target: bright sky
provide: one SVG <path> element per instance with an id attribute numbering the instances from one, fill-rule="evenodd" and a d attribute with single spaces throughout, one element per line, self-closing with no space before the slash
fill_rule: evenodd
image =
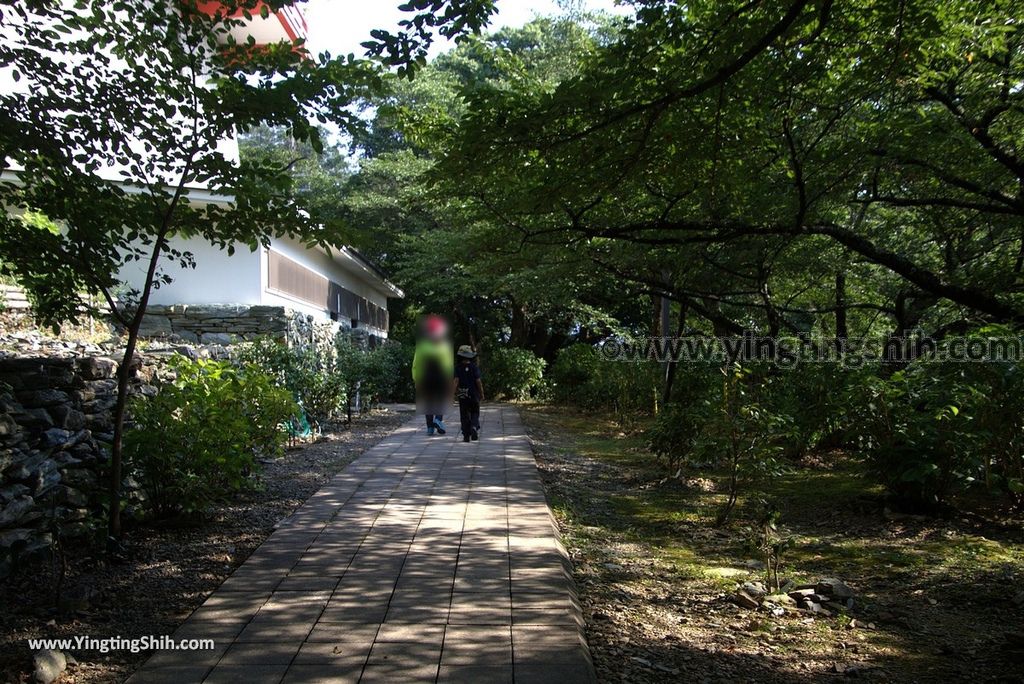
<path id="1" fill-rule="evenodd" d="M 335 55 L 353 53 L 360 57 L 363 51 L 360 44 L 369 39 L 370 30 L 377 28 L 394 30 L 405 14 L 397 9 L 403 0 L 308 0 L 304 7 L 309 30 L 307 45 L 315 53 L 328 51 Z M 536 16 L 554 15 L 561 13 L 555 0 L 497 0 L 498 14 L 491 17 L 491 30 L 508 26 L 521 26 Z M 614 0 L 583 0 L 582 4 L 586 9 L 625 12 L 623 8 L 616 8 Z M 432 54 L 437 54 L 453 46 L 443 40 L 432 45 Z"/>

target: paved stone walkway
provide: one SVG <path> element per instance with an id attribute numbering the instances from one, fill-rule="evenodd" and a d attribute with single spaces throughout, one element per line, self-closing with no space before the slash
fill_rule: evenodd
<path id="1" fill-rule="evenodd" d="M 421 417 L 406 424 L 344 469 L 288 518 L 174 634 L 175 639 L 214 638 L 218 647 L 212 651 L 159 651 L 129 681 L 133 684 L 197 682 L 389 682 L 523 682 L 592 683 L 595 677 L 582 632 L 581 614 L 572 585 L 568 560 L 558 540 L 518 412 L 512 407 L 485 406 L 481 441 L 465 445 L 450 422 L 448 436 L 426 437 Z"/>

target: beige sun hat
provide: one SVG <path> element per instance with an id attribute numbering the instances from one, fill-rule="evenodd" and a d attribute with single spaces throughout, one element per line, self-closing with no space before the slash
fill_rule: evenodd
<path id="1" fill-rule="evenodd" d="M 461 345 L 456 353 L 459 357 L 472 359 L 471 358 L 476 358 L 476 354 L 473 349 L 470 345 Z"/>

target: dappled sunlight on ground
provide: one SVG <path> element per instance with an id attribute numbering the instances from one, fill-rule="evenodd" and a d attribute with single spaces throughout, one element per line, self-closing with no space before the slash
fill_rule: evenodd
<path id="1" fill-rule="evenodd" d="M 799 583 L 837 576 L 857 592 L 853 609 L 825 619 L 795 610 L 781 617 L 733 606 L 729 598 L 739 582 L 763 579 L 750 525 L 753 497 L 749 485 L 744 489 L 732 524 L 715 529 L 714 518 L 725 497 L 717 486 L 694 486 L 667 479 L 637 430 L 625 434 L 602 418 L 559 407 L 533 407 L 525 413 L 548 491 L 574 560 L 596 664 L 605 680 L 664 681 L 710 676 L 716 682 L 725 672 L 756 681 L 806 681 L 851 670 L 876 681 L 940 681 L 969 676 L 999 677 L 1020 667 L 1006 641 L 1020 610 L 1010 600 L 1024 580 L 1024 543 L 1019 530 L 966 518 L 946 520 L 891 514 L 882 506 L 879 488 L 866 482 L 856 462 L 842 456 L 816 468 L 798 468 L 767 485 L 767 493 L 780 503 L 784 532 L 794 535 L 794 546 L 783 555 L 781 576 Z"/>

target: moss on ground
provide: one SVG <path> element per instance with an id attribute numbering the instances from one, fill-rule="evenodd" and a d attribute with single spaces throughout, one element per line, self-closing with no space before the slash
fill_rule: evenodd
<path id="1" fill-rule="evenodd" d="M 858 589 L 855 611 L 826 620 L 754 624 L 761 617 L 752 614 L 738 643 L 768 653 L 793 655 L 807 668 L 816 658 L 870 662 L 895 679 L 940 680 L 956 668 L 951 659 L 984 663 L 984 657 L 1001 658 L 999 636 L 983 636 L 991 621 L 981 597 L 999 598 L 1008 577 L 1024 580 L 1024 541 L 1018 533 L 965 519 L 947 521 L 887 513 L 883 508 L 883 490 L 869 481 L 857 459 L 837 453 L 810 467 L 796 467 L 770 481 L 745 486 L 731 524 L 716 529 L 715 518 L 724 502 L 725 473 L 705 473 L 684 482 L 671 478 L 648 450 L 640 423 L 626 431 L 608 419 L 559 407 L 530 406 L 523 410 L 529 427 L 556 459 L 588 470 L 559 480 L 546 477 L 551 503 L 565 530 L 567 545 L 600 569 L 584 581 L 617 595 L 638 595 L 642 584 L 711 598 L 731 592 L 738 583 L 764 574 L 748 561 L 756 556 L 750 525 L 761 497 L 771 498 L 782 510 L 782 526 L 796 541 L 783 558 L 782 576 L 800 583 L 834 575 Z M 887 627 L 856 633 L 853 652 L 834 655 L 851 641 L 850 619 L 866 619 L 888 622 Z M 944 646 L 921 648 L 917 634 L 925 631 Z"/>

